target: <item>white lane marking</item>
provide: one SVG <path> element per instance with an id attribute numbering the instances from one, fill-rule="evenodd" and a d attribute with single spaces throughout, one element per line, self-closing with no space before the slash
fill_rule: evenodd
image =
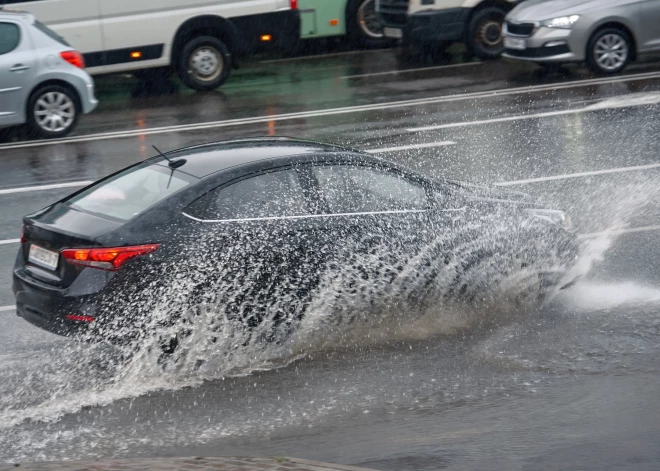
<path id="1" fill-rule="evenodd" d="M 6 245 L 10 244 L 19 243 L 20 241 L 20 239 L 9 239 L 5 240 L 0 240 L 0 245 Z"/>
<path id="2" fill-rule="evenodd" d="M 644 226 L 640 227 L 623 229 L 617 230 L 605 231 L 594 233 L 581 234 L 577 237 L 580 239 L 586 239 L 599 237 L 603 236 L 625 234 L 647 232 L 660 230 L 660 225 L 651 225 L 649 226 Z"/>
<path id="3" fill-rule="evenodd" d="M 495 186 L 507 186 L 522 185 L 532 183 L 536 183 L 586 177 L 593 176 L 617 173 L 622 173 L 660 168 L 660 163 L 654 163 L 656 164 L 651 164 L 636 166 L 615 168 L 600 170 L 557 175 L 528 179 L 504 182 L 496 183 Z"/>
<path id="4" fill-rule="evenodd" d="M 376 149 L 371 149 L 364 151 L 371 154 L 394 152 L 406 150 L 419 149 L 440 147 L 447 146 L 455 145 L 457 143 L 453 141 L 441 141 L 439 142 L 425 143 L 396 147 L 392 147 Z"/>
<path id="5" fill-rule="evenodd" d="M 481 125 L 522 120 L 544 118 L 558 116 L 578 114 L 593 111 L 654 105 L 660 103 L 660 93 L 649 92 L 647 93 L 635 93 L 607 98 L 603 100 L 585 107 L 572 109 L 545 112 L 539 113 L 518 115 L 481 120 L 433 125 L 407 129 L 408 132 L 416 132 L 445 129 Z"/>
<path id="6" fill-rule="evenodd" d="M 75 182 L 70 182 L 54 184 L 42 185 L 16 188 L 0 189 L 0 195 L 38 191 L 66 188 L 81 187 L 86 186 L 94 182 L 92 181 L 77 181 Z"/>
<path id="7" fill-rule="evenodd" d="M 15 305 L 12 305 L 8 306 L 0 306 L 0 312 L 4 312 L 11 311 L 16 309 L 16 307 Z"/>
<path id="8" fill-rule="evenodd" d="M 351 79 L 358 78 L 379 76 L 390 75 L 397 75 L 415 72 L 427 71 L 434 70 L 466 67 L 482 65 L 485 64 L 482 62 L 470 62 L 472 63 L 454 64 L 422 68 L 409 69 L 405 69 L 381 72 L 377 72 L 371 73 L 354 75 L 342 76 L 338 77 L 341 79 Z"/>
<path id="9" fill-rule="evenodd" d="M 263 61 L 260 61 L 261 64 L 277 63 L 298 61 L 307 60 L 319 59 L 329 57 L 334 57 L 350 55 L 356 55 L 374 52 L 390 50 L 389 48 L 385 48 L 381 49 L 373 49 L 365 51 L 350 51 L 337 53 L 323 54 L 318 55 L 297 57 L 291 58 L 275 59 Z"/>
<path id="10" fill-rule="evenodd" d="M 660 72 L 623 76 L 615 78 L 581 80 L 563 83 L 505 89 L 490 91 L 450 95 L 419 99 L 354 106 L 285 114 L 190 124 L 92 134 L 75 137 L 38 141 L 29 141 L 12 144 L 0 145 L 0 150 L 24 148 L 111 139 L 150 135 L 184 131 L 228 127 L 318 117 L 402 108 L 491 97 L 525 94 L 543 91 L 573 88 L 601 84 L 608 84 L 656 78 L 660 78 Z"/>

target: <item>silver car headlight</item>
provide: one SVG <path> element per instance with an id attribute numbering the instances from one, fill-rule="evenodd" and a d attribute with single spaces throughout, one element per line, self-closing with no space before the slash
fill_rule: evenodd
<path id="1" fill-rule="evenodd" d="M 572 15 L 568 16 L 564 16 L 541 21 L 539 25 L 550 28 L 571 29 L 573 25 L 577 22 L 580 16 L 578 15 Z"/>
<path id="2" fill-rule="evenodd" d="M 564 212 L 559 210 L 539 209 L 533 209 L 528 211 L 532 217 L 536 219 L 542 220 L 561 227 L 568 231 L 572 231 L 573 227 L 572 221 L 569 215 Z"/>

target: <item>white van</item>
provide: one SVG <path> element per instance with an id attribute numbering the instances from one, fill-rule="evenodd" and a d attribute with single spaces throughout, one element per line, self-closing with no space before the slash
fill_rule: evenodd
<path id="1" fill-rule="evenodd" d="M 213 90 L 228 78 L 232 66 L 236 66 L 239 58 L 254 51 L 260 43 L 284 48 L 297 42 L 300 34 L 297 0 L 29 0 L 0 0 L 5 10 L 20 10 L 29 12 L 59 34 L 83 54 L 88 72 L 92 75 L 121 72 L 132 72 L 143 78 L 157 76 L 154 72 L 176 72 L 185 84 L 196 90 Z"/>
<path id="2" fill-rule="evenodd" d="M 386 37 L 400 38 L 415 49 L 441 50 L 453 42 L 464 42 L 469 52 L 480 59 L 493 59 L 499 57 L 504 51 L 502 30 L 505 16 L 520 0 L 376 0 L 376 8 L 379 21 L 385 26 L 384 33 Z"/>

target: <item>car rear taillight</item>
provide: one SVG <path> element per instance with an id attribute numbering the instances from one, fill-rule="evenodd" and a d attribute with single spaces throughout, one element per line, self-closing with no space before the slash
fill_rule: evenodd
<path id="1" fill-rule="evenodd" d="M 96 319 L 94 317 L 90 316 L 74 314 L 68 314 L 64 317 L 69 320 L 80 322 L 92 322 Z"/>
<path id="2" fill-rule="evenodd" d="M 159 246 L 159 244 L 150 244 L 146 245 L 109 248 L 91 248 L 65 249 L 61 251 L 63 258 L 68 262 L 72 264 L 112 271 L 118 270 L 124 263 L 133 258 L 154 252 Z"/>
<path id="3" fill-rule="evenodd" d="M 24 227 L 21 227 L 20 236 L 20 243 L 21 245 L 25 243 L 27 240 L 26 236 L 25 235 L 25 231 Z"/>
<path id="4" fill-rule="evenodd" d="M 292 10 L 294 10 L 298 9 L 298 0 L 290 0 L 290 6 Z"/>
<path id="5" fill-rule="evenodd" d="M 85 68 L 85 64 L 83 56 L 79 52 L 74 50 L 69 50 L 71 51 L 66 51 L 60 52 L 60 56 L 67 62 L 79 68 L 83 69 Z"/>

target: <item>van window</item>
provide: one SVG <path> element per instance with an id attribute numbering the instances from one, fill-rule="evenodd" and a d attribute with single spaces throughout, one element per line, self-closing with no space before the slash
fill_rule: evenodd
<path id="1" fill-rule="evenodd" d="M 18 45 L 20 41 L 20 29 L 16 24 L 12 23 L 0 22 L 0 55 L 8 53 L 14 50 Z"/>
<path id="2" fill-rule="evenodd" d="M 131 168 L 97 184 L 63 202 L 74 208 L 99 216 L 121 221 L 126 221 L 189 185 L 189 178 L 179 172 L 157 165 L 153 165 L 136 169 Z"/>

